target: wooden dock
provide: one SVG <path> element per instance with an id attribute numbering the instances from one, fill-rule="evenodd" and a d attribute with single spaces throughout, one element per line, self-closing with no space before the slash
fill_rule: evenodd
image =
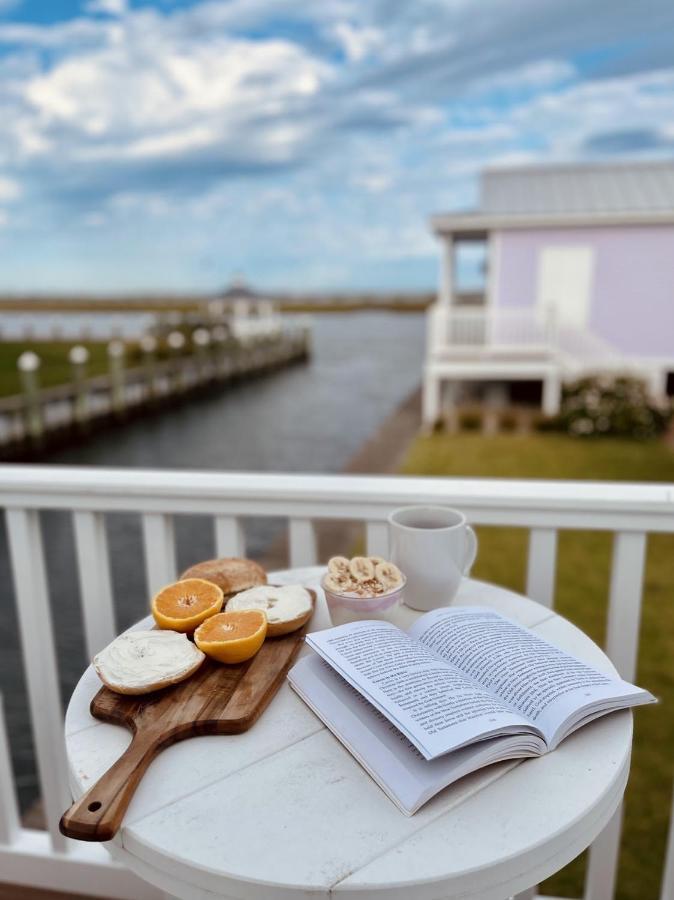
<path id="1" fill-rule="evenodd" d="M 210 391 L 220 391 L 237 382 L 266 375 L 278 369 L 307 359 L 310 351 L 308 331 L 305 327 L 281 331 L 276 335 L 246 343 L 231 340 L 221 345 L 212 344 L 198 352 L 140 365 L 122 371 L 111 368 L 110 373 L 40 390 L 37 397 L 20 394 L 0 399 L 0 460 L 35 458 L 52 448 L 83 439 L 87 434 L 140 415 L 169 408 Z"/>

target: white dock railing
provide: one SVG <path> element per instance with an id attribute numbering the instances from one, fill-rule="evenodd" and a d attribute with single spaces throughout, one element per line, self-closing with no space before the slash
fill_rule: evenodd
<path id="1" fill-rule="evenodd" d="M 215 546 L 219 556 L 245 553 L 244 519 L 282 517 L 288 521 L 290 566 L 317 564 L 316 520 L 350 520 L 364 523 L 368 553 L 386 554 L 388 512 L 400 505 L 428 502 L 460 506 L 474 525 L 523 527 L 530 530 L 526 593 L 547 606 L 553 606 L 558 530 L 569 529 L 610 531 L 614 536 L 606 650 L 623 677 L 632 680 L 636 671 L 643 574 L 648 533 L 674 533 L 674 485 L 343 476 L 204 473 L 19 466 L 0 466 L 0 502 L 5 512 L 24 660 L 27 688 L 42 795 L 48 824 L 48 833 L 22 828 L 18 812 L 4 718 L 0 702 L 0 881 L 131 900 L 156 900 L 158 893 L 111 860 L 101 846 L 65 840 L 57 829 L 60 815 L 70 802 L 63 734 L 62 710 L 39 510 L 56 509 L 72 512 L 87 653 L 91 656 L 115 636 L 114 598 L 110 580 L 109 555 L 105 523 L 105 513 L 130 511 L 141 516 L 148 592 L 173 579 L 177 575 L 173 527 L 174 515 L 204 514 L 212 517 Z M 591 848 L 585 891 L 585 900 L 611 900 L 614 894 L 621 822 L 619 812 Z M 674 829 L 663 874 L 661 900 L 674 900 Z"/>

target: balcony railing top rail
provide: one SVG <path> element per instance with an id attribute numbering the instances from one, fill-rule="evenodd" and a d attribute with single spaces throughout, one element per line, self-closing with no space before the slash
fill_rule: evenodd
<path id="1" fill-rule="evenodd" d="M 555 517 L 555 527 L 615 528 L 630 525 L 650 531 L 674 531 L 674 484 L 474 478 L 464 479 L 425 477 L 201 472 L 182 470 L 159 470 L 0 465 L 0 501 L 4 507 L 79 509 L 97 511 L 165 511 L 169 513 L 234 513 L 248 516 L 301 515 L 329 519 L 385 519 L 391 508 L 408 503 L 458 503 L 475 517 L 478 524 L 507 524 L 533 527 L 542 515 Z M 641 523 L 638 517 L 648 517 L 648 522 Z"/>

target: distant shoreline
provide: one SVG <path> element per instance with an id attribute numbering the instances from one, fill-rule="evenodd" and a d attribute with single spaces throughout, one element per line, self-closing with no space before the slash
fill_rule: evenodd
<path id="1" fill-rule="evenodd" d="M 23 297 L 0 297 L 0 312 L 43 313 L 139 312 L 143 311 L 160 312 L 201 312 L 214 297 L 199 296 L 153 297 L 65 297 L 27 296 Z M 273 294 L 268 296 L 280 304 L 281 311 L 295 313 L 347 312 L 366 311 L 423 312 L 436 297 L 430 292 L 411 294 L 356 294 L 312 296 Z"/>

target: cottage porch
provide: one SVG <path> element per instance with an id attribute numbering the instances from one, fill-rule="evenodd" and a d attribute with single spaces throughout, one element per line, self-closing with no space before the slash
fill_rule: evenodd
<path id="1" fill-rule="evenodd" d="M 422 417 L 424 426 L 429 429 L 441 418 L 445 409 L 453 405 L 456 386 L 463 382 L 495 382 L 536 381 L 542 384 L 542 412 L 551 416 L 559 412 L 562 384 L 566 381 L 597 374 L 626 374 L 646 379 L 653 397 L 660 399 L 666 395 L 666 369 L 656 361 L 627 358 L 591 332 L 559 321 L 552 308 L 543 314 L 529 308 L 510 308 L 486 307 L 470 309 L 438 302 L 427 310 L 427 348 L 425 361 Z"/>

